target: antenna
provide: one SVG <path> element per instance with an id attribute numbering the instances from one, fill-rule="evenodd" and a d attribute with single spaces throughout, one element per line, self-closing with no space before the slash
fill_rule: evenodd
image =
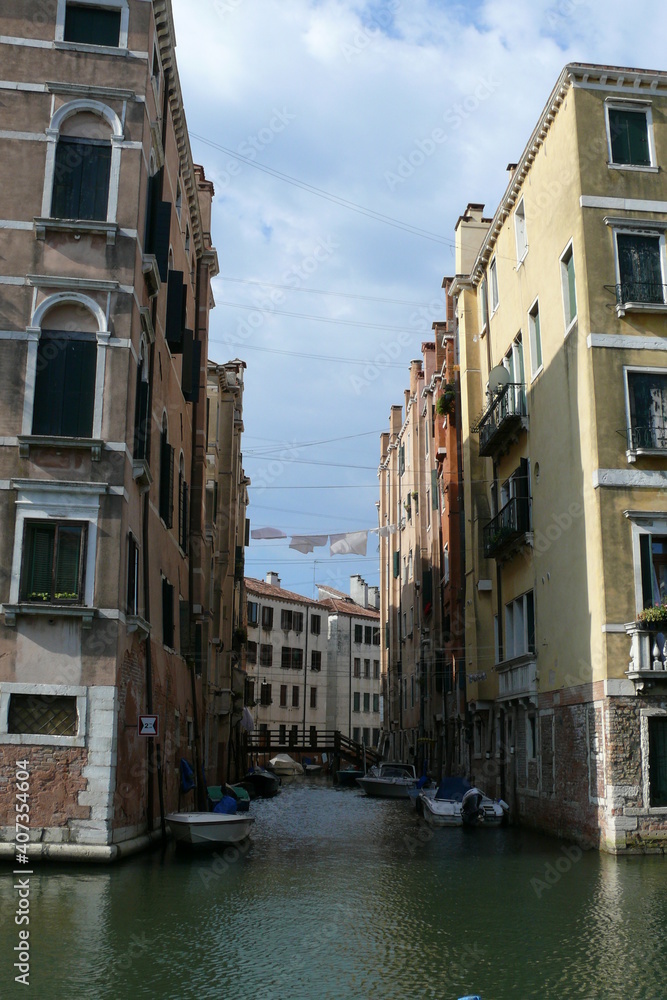
<path id="1" fill-rule="evenodd" d="M 509 384 L 510 378 L 510 372 L 502 365 L 498 365 L 490 370 L 488 384 L 490 393 L 494 394 L 499 392 Z"/>

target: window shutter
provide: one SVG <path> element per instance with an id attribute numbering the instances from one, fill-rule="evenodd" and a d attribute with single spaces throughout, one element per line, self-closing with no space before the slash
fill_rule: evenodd
<path id="1" fill-rule="evenodd" d="M 647 533 L 643 533 L 639 535 L 640 551 L 640 558 L 642 589 L 642 608 L 648 608 L 653 606 L 652 556 L 651 545 L 651 535 Z"/>
<path id="2" fill-rule="evenodd" d="M 54 591 L 54 596 L 56 600 L 80 598 L 80 573 L 82 530 L 80 526 L 62 526 L 58 526 Z"/>
<path id="3" fill-rule="evenodd" d="M 85 340 L 69 340 L 65 350 L 65 382 L 63 390 L 63 404 L 60 433 L 65 436 L 78 437 L 90 437 L 92 433 L 97 352 L 97 345 L 95 341 Z"/>
<path id="4" fill-rule="evenodd" d="M 179 599 L 179 622 L 180 644 L 180 654 L 184 657 L 192 655 L 192 642 L 190 616 L 190 606 L 187 600 Z"/>
<path id="5" fill-rule="evenodd" d="M 433 590 L 432 583 L 432 569 L 427 569 L 423 571 L 422 584 L 422 602 L 424 614 L 430 614 L 432 603 L 432 594 Z"/>
<path id="6" fill-rule="evenodd" d="M 201 353 L 202 345 L 200 340 L 194 340 L 193 331 L 185 329 L 183 343 L 182 380 L 182 388 L 184 399 L 190 402 L 198 402 L 201 377 Z"/>
<path id="7" fill-rule="evenodd" d="M 168 445 L 168 467 L 169 471 L 168 490 L 168 503 L 167 512 L 168 516 L 167 525 L 170 529 L 173 525 L 173 503 L 174 481 L 174 448 Z"/>
<path id="8" fill-rule="evenodd" d="M 571 253 L 566 265 L 567 269 L 567 277 L 569 308 L 569 317 L 571 321 L 577 315 L 576 290 L 573 253 Z"/>
<path id="9" fill-rule="evenodd" d="M 183 342 L 183 328 L 182 323 L 184 287 L 183 280 L 183 272 L 171 270 L 168 274 L 166 319 L 165 328 L 165 338 L 172 353 L 181 353 Z"/>
<path id="10" fill-rule="evenodd" d="M 398 578 L 400 571 L 400 555 L 398 551 L 393 552 L 393 577 Z"/>
<path id="11" fill-rule="evenodd" d="M 26 555 L 25 560 L 26 574 L 23 584 L 23 596 L 29 600 L 34 599 L 34 595 L 43 594 L 50 596 L 52 588 L 53 557 L 55 541 L 55 526 L 28 524 L 26 528 Z"/>
<path id="12" fill-rule="evenodd" d="M 149 383 L 141 377 L 141 368 L 138 368 L 137 391 L 135 413 L 134 458 L 139 459 L 149 459 L 148 437 L 150 424 L 149 419 Z"/>
<path id="13" fill-rule="evenodd" d="M 647 117 L 644 111 L 635 111 L 616 109 L 610 109 L 609 114 L 612 154 L 612 161 L 619 164 L 650 165 L 650 153 L 648 139 L 648 124 Z"/>
<path id="14" fill-rule="evenodd" d="M 174 619 L 173 596 L 173 586 L 169 584 L 167 580 L 163 578 L 162 583 L 162 612 L 163 634 L 163 644 L 173 649 L 174 641 Z"/>
<path id="15" fill-rule="evenodd" d="M 405 450 L 402 444 L 399 448 L 399 473 L 402 475 L 405 469 Z"/>
<path id="16" fill-rule="evenodd" d="M 431 504 L 433 510 L 439 510 L 439 498 L 438 481 L 437 470 L 431 470 Z"/>
<path id="17" fill-rule="evenodd" d="M 63 40 L 87 44 L 93 44 L 114 47 L 118 47 L 120 35 L 120 22 L 121 14 L 120 9 L 106 9 L 75 6 L 67 2 Z"/>

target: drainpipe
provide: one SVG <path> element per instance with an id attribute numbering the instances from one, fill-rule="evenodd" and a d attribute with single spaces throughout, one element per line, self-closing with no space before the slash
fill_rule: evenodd
<path id="1" fill-rule="evenodd" d="M 307 669 L 308 637 L 309 615 L 309 605 L 306 608 L 306 616 L 305 627 L 306 631 L 305 638 L 304 663 L 304 700 L 303 713 L 302 736 L 302 742 L 305 750 L 306 743 L 305 741 L 306 719 L 307 682 Z"/>

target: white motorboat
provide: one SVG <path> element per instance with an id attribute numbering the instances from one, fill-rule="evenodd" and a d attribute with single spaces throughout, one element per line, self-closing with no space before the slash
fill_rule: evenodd
<path id="1" fill-rule="evenodd" d="M 301 764 L 294 760 L 287 754 L 279 754 L 270 760 L 267 766 L 274 774 L 281 776 L 291 776 L 303 774 L 304 770 Z"/>
<path id="2" fill-rule="evenodd" d="M 367 796 L 397 798 L 409 798 L 409 790 L 415 787 L 418 779 L 413 765 L 394 762 L 383 762 L 369 771 L 365 776 L 355 779 Z"/>
<path id="3" fill-rule="evenodd" d="M 194 846 L 200 846 L 237 843 L 245 839 L 249 834 L 254 818 L 246 813 L 238 814 L 228 814 L 212 812 L 185 812 L 167 814 L 165 818 L 170 827 L 176 841 Z"/>
<path id="4" fill-rule="evenodd" d="M 462 807 L 462 799 L 471 786 L 465 779 L 457 777 L 443 779 L 437 788 L 422 789 L 418 796 L 417 809 L 423 816 L 426 822 L 433 826 L 442 827 L 463 826 Z"/>
<path id="5" fill-rule="evenodd" d="M 470 788 L 463 797 L 461 807 L 462 820 L 465 825 L 477 827 L 477 826 L 496 827 L 502 824 L 509 812 L 509 805 L 501 799 L 493 800 L 487 796 L 477 788 Z"/>

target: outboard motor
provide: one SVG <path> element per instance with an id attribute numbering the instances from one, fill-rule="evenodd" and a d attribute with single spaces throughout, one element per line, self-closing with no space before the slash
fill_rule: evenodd
<path id="1" fill-rule="evenodd" d="M 464 823 L 471 826 L 477 825 L 483 817 L 483 812 L 481 805 L 483 794 L 478 788 L 472 788 L 464 794 L 462 801 L 462 818 Z"/>

